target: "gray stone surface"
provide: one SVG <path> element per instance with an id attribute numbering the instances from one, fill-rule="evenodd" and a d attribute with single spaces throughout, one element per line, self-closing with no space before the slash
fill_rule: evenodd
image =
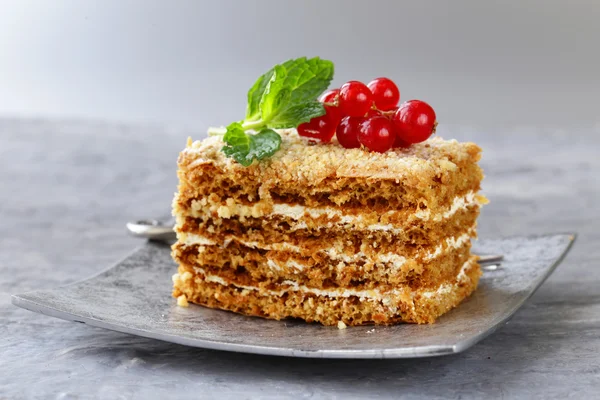
<path id="1" fill-rule="evenodd" d="M 309 360 L 238 354 L 191 348 L 118 333 L 38 315 L 10 305 L 10 294 L 36 289 L 51 288 L 88 277 L 129 253 L 138 242 L 124 235 L 123 223 L 129 219 L 166 215 L 175 186 L 175 157 L 189 133 L 149 127 L 132 127 L 79 122 L 0 120 L 0 398 L 194 398 L 198 397 L 247 398 L 475 398 L 486 397 L 597 398 L 600 385 L 600 226 L 599 131 L 592 129 L 530 129 L 477 133 L 464 128 L 442 127 L 441 135 L 477 141 L 484 149 L 485 191 L 492 201 L 484 211 L 480 224 L 480 237 L 572 231 L 579 232 L 578 241 L 561 266 L 505 327 L 464 353 L 437 358 L 398 360 Z"/>

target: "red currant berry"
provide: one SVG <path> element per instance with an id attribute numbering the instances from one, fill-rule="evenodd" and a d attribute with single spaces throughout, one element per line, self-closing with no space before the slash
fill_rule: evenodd
<path id="1" fill-rule="evenodd" d="M 348 116 L 357 117 L 365 115 L 369 110 L 373 103 L 372 94 L 367 86 L 360 82 L 356 81 L 349 81 L 340 87 L 339 100 L 339 106 L 343 115 Z"/>
<path id="2" fill-rule="evenodd" d="M 396 129 L 396 133 L 401 140 L 410 144 L 422 142 L 429 138 L 435 132 L 435 128 L 437 124 L 436 119 L 436 115 L 431 106 L 424 102 L 419 100 L 411 100 L 402 104 L 395 113 L 392 119 Z"/>
<path id="3" fill-rule="evenodd" d="M 305 137 L 318 140 L 325 143 L 329 142 L 332 138 L 336 130 L 337 122 L 333 121 L 326 113 L 325 115 L 311 119 L 310 121 L 299 125 L 297 129 L 299 135 Z"/>
<path id="4" fill-rule="evenodd" d="M 360 148 L 360 143 L 358 139 L 358 135 L 360 127 L 360 125 L 365 119 L 361 117 L 344 117 L 339 124 L 336 130 L 336 136 L 339 143 L 345 148 Z"/>
<path id="5" fill-rule="evenodd" d="M 400 139 L 398 135 L 396 133 L 395 140 L 393 146 L 393 148 L 406 148 L 410 146 L 410 143 L 405 142 L 401 139 Z"/>
<path id="6" fill-rule="evenodd" d="M 324 93 L 320 96 L 319 101 L 323 103 L 327 114 L 334 121 L 339 122 L 343 116 L 338 106 L 339 100 L 339 95 L 340 89 L 334 89 L 328 91 Z"/>
<path id="7" fill-rule="evenodd" d="M 358 141 L 372 151 L 383 153 L 392 148 L 396 137 L 393 124 L 390 120 L 382 116 L 377 116 L 366 119 L 359 125 Z"/>
<path id="8" fill-rule="evenodd" d="M 340 89 L 333 89 L 325 92 L 319 97 L 319 101 L 323 103 L 337 104 L 339 97 Z"/>
<path id="9" fill-rule="evenodd" d="M 393 81 L 385 77 L 381 77 L 373 80 L 367 85 L 373 95 L 373 100 L 378 110 L 388 111 L 396 107 L 400 99 L 400 91 Z"/>

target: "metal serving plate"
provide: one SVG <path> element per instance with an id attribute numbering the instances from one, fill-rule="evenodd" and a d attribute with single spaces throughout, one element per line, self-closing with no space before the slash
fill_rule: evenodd
<path id="1" fill-rule="evenodd" d="M 191 346 L 230 351 L 296 357 L 333 358 L 402 358 L 434 356 L 461 352 L 490 334 L 508 320 L 548 277 L 564 257 L 574 240 L 574 234 L 560 234 L 530 237 L 517 237 L 477 241 L 473 249 L 480 254 L 504 254 L 504 261 L 497 269 L 485 271 L 477 291 L 457 308 L 449 312 L 432 325 L 410 325 L 349 327 L 345 330 L 297 321 L 272 321 L 191 305 L 187 308 L 178 307 L 171 295 L 171 276 L 176 270 L 167 244 L 148 242 L 116 265 L 92 278 L 57 289 L 31 292 L 12 296 L 12 301 L 16 306 L 47 315 L 113 330 Z"/>

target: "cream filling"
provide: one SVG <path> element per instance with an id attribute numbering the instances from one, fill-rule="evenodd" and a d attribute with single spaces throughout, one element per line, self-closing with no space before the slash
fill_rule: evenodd
<path id="1" fill-rule="evenodd" d="M 326 290 L 314 288 L 310 288 L 304 285 L 300 285 L 293 281 L 285 281 L 281 284 L 288 286 L 280 290 L 267 290 L 251 286 L 232 284 L 227 282 L 219 276 L 207 274 L 205 270 L 200 267 L 194 267 L 195 272 L 204 275 L 205 282 L 211 282 L 226 286 L 232 286 L 246 290 L 258 291 L 262 296 L 281 296 L 286 293 L 291 292 L 297 292 L 307 294 L 311 294 L 333 298 L 340 298 L 357 297 L 361 300 L 369 300 L 381 302 L 392 309 L 396 309 L 399 304 L 403 303 L 410 302 L 414 308 L 414 298 L 418 295 L 427 298 L 435 298 L 449 294 L 458 286 L 471 280 L 467 274 L 467 270 L 474 264 L 475 260 L 468 260 L 462 267 L 457 277 L 455 282 L 442 284 L 437 289 L 424 291 L 418 290 L 414 290 L 408 287 L 402 287 L 386 291 L 382 291 L 377 289 L 365 290 L 359 290 L 342 288 Z M 175 282 L 178 277 L 174 275 Z"/>
<path id="2" fill-rule="evenodd" d="M 360 260 L 369 259 L 376 263 L 391 264 L 391 268 L 398 269 L 407 261 L 406 257 L 398 255 L 394 253 L 380 253 L 375 259 L 371 259 L 365 253 L 361 251 L 351 256 L 340 252 L 333 248 L 322 250 L 331 260 L 339 260 L 343 262 L 356 262 Z M 424 253 L 422 256 L 427 261 L 435 259 L 451 249 L 456 249 L 461 247 L 470 240 L 471 236 L 470 231 L 457 237 L 452 237 L 444 239 L 445 245 L 441 242 L 433 251 Z M 301 252 L 300 247 L 283 243 L 266 244 L 239 240 L 242 245 L 253 248 L 259 248 L 265 250 Z M 206 246 L 208 245 L 215 246 L 219 244 L 201 235 L 181 232 L 178 239 L 179 243 L 189 246 L 193 245 Z M 275 270 L 281 270 L 286 267 L 301 270 L 305 267 L 291 259 L 286 265 L 279 264 L 269 259 L 268 266 Z M 225 248 L 229 244 L 230 240 L 223 244 Z M 447 250 L 443 251 L 446 246 Z"/>
<path id="3" fill-rule="evenodd" d="M 267 265 L 273 270 L 280 271 L 284 269 L 285 268 L 290 269 L 294 269 L 298 271 L 300 271 L 304 270 L 307 265 L 301 264 L 297 262 L 294 260 L 288 260 L 283 266 L 282 264 L 277 262 L 270 259 L 267 260 Z"/>
<path id="4" fill-rule="evenodd" d="M 265 250 L 284 251 L 288 251 L 300 253 L 302 248 L 286 243 L 279 243 L 267 244 L 236 239 L 236 241 L 247 247 Z M 199 234 L 179 232 L 177 233 L 178 243 L 182 243 L 186 246 L 198 245 L 205 246 L 216 246 L 220 244 Z M 223 247 L 227 247 L 232 240 L 233 239 L 228 239 L 223 243 Z"/>
<path id="5" fill-rule="evenodd" d="M 364 222 L 364 218 L 359 215 L 344 215 L 342 211 L 331 207 L 319 208 L 311 208 L 300 205 L 274 204 L 271 215 L 279 215 L 288 217 L 296 220 L 300 220 L 307 214 L 313 218 L 318 218 L 325 215 L 329 218 L 337 217 L 341 218 L 338 224 L 344 225 L 347 224 L 354 224 L 359 225 Z M 433 220 L 437 221 L 449 218 L 460 210 L 463 210 L 472 205 L 481 205 L 482 201 L 478 197 L 475 192 L 471 191 L 462 197 L 456 197 L 448 210 L 442 213 L 434 214 Z M 418 219 L 427 220 L 431 219 L 431 210 L 418 210 L 412 215 Z M 368 230 L 393 230 L 393 224 L 368 224 Z M 382 216 L 392 214 L 396 211 L 392 211 L 381 214 Z"/>
<path id="6" fill-rule="evenodd" d="M 225 204 L 211 202 L 205 198 L 201 199 L 192 201 L 191 208 L 193 217 L 202 217 L 212 212 L 216 212 L 219 217 L 228 219 L 235 215 L 243 218 L 250 217 L 259 218 L 267 216 L 284 216 L 300 222 L 293 226 L 292 230 L 308 228 L 306 222 L 302 221 L 306 216 L 314 219 L 324 216 L 330 219 L 339 218 L 337 222 L 330 222 L 322 225 L 323 229 L 341 225 L 350 225 L 373 231 L 388 231 L 398 233 L 403 230 L 395 228 L 393 224 L 384 224 L 380 223 L 372 224 L 367 222 L 362 215 L 346 215 L 339 209 L 328 207 L 316 208 L 299 205 L 275 204 L 270 207 L 266 202 L 259 202 L 251 206 L 236 203 L 232 198 L 228 199 Z M 480 206 L 485 203 L 485 199 L 474 192 L 469 192 L 464 196 L 455 198 L 449 209 L 441 213 L 432 214 L 430 209 L 415 211 L 412 215 L 416 219 L 439 221 L 447 219 L 459 211 L 475 205 Z M 390 211 L 380 215 L 381 220 L 397 211 Z M 272 211 L 267 212 L 268 208 Z"/>
<path id="7" fill-rule="evenodd" d="M 455 197 L 451 206 L 448 210 L 443 213 L 434 214 L 433 219 L 431 216 L 431 209 L 421 210 L 417 210 L 414 215 L 417 219 L 427 220 L 432 219 L 435 221 L 440 221 L 449 218 L 460 210 L 463 210 L 470 206 L 474 205 L 481 206 L 485 202 L 483 198 L 475 193 L 476 192 L 471 191 L 462 197 Z"/>
<path id="8" fill-rule="evenodd" d="M 463 246 L 465 243 L 469 241 L 471 237 L 469 232 L 464 234 L 457 237 L 450 237 L 445 239 L 446 244 L 448 248 L 457 249 Z M 436 246 L 435 250 L 431 253 L 427 254 L 424 258 L 427 260 L 431 260 L 438 257 L 444 253 L 444 246 L 440 244 L 440 245 Z"/>

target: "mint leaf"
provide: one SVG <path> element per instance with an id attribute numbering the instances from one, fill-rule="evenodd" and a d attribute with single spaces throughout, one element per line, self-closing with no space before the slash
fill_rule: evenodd
<path id="1" fill-rule="evenodd" d="M 301 103 L 297 105 L 289 107 L 273 118 L 268 124 L 269 127 L 274 128 L 284 128 L 295 127 L 303 123 L 308 122 L 312 119 L 321 116 L 325 114 L 325 109 L 322 103 L 318 101 L 311 101 L 313 102 Z"/>
<path id="2" fill-rule="evenodd" d="M 275 128 L 287 128 L 296 127 L 301 123 L 309 121 L 313 117 L 323 115 L 324 111 L 314 104 L 318 96 L 329 86 L 334 74 L 334 67 L 331 61 L 321 59 L 317 57 L 311 59 L 303 58 L 292 59 L 274 67 L 258 79 L 248 93 L 248 102 L 245 122 L 255 121 L 260 118 L 264 126 Z M 313 110 L 317 108 L 320 112 L 314 112 L 301 113 L 297 109 L 309 105 Z M 303 118 L 293 118 L 302 114 Z"/>
<path id="3" fill-rule="evenodd" d="M 262 120 L 265 121 L 272 115 L 276 114 L 280 108 L 288 102 L 291 92 L 289 88 L 285 86 L 287 73 L 286 68 L 280 65 L 276 65 L 274 68 L 274 72 L 270 80 L 267 84 L 263 93 L 259 106 L 261 113 Z"/>
<path id="4" fill-rule="evenodd" d="M 248 92 L 247 97 L 247 107 L 245 120 L 249 121 L 259 119 L 261 115 L 260 107 L 260 103 L 264 92 L 268 84 L 271 80 L 275 70 L 275 67 L 274 67 L 257 79 L 257 80 Z"/>
<path id="5" fill-rule="evenodd" d="M 253 135 L 249 135 L 250 139 L 250 149 L 246 157 L 247 159 L 254 160 L 252 159 L 260 160 L 272 156 L 280 149 L 281 141 L 281 136 L 271 129 L 265 128 L 258 133 Z"/>
<path id="6" fill-rule="evenodd" d="M 286 70 L 283 82 L 276 86 L 279 90 L 278 96 L 271 102 L 277 106 L 262 110 L 262 119 L 267 127 L 278 128 L 287 128 L 296 127 L 301 123 L 309 121 L 312 117 L 324 115 L 324 108 L 315 106 L 316 99 L 329 85 L 333 77 L 334 69 L 333 63 L 327 60 L 322 60 L 317 57 L 307 60 L 305 57 L 287 61 L 280 66 Z M 304 106 L 312 107 L 313 112 L 300 113 L 299 109 Z M 318 112 L 313 111 L 317 108 Z M 294 118 L 298 116 L 303 118 Z"/>
<path id="7" fill-rule="evenodd" d="M 316 57 L 311 59 L 302 58 L 287 61 L 283 65 L 286 69 L 287 73 L 285 86 L 291 89 L 290 105 L 292 106 L 312 100 L 316 100 L 316 98 L 328 88 L 334 74 L 334 67 L 333 62 Z"/>
<path id="8" fill-rule="evenodd" d="M 323 106 L 316 98 L 326 90 L 333 78 L 334 68 L 333 62 L 316 57 L 309 59 L 302 57 L 296 59 L 292 59 L 274 67 L 257 79 L 247 94 L 248 103 L 246 110 L 246 116 L 243 121 L 230 124 L 226 129 L 223 139 L 226 144 L 221 150 L 244 166 L 250 166 L 254 160 L 259 160 L 271 156 L 280 148 L 281 138 L 272 128 L 293 128 L 314 118 L 326 114 Z M 209 135 L 222 134 L 222 128 L 209 128 Z M 256 134 L 247 134 L 249 130 L 260 131 Z"/>
<path id="9" fill-rule="evenodd" d="M 223 141 L 228 144 L 229 147 L 248 148 L 249 146 L 249 140 L 240 122 L 235 122 L 226 127 L 227 130 L 223 137 Z"/>
<path id="10" fill-rule="evenodd" d="M 222 137 L 226 144 L 222 149 L 226 156 L 233 158 L 242 165 L 247 167 L 252 164 L 253 160 L 260 160 L 264 158 L 272 156 L 280 147 L 281 141 L 281 136 L 271 129 L 264 129 L 256 134 L 249 134 L 245 133 L 240 122 L 230 124 L 227 128 L 227 133 Z"/>

